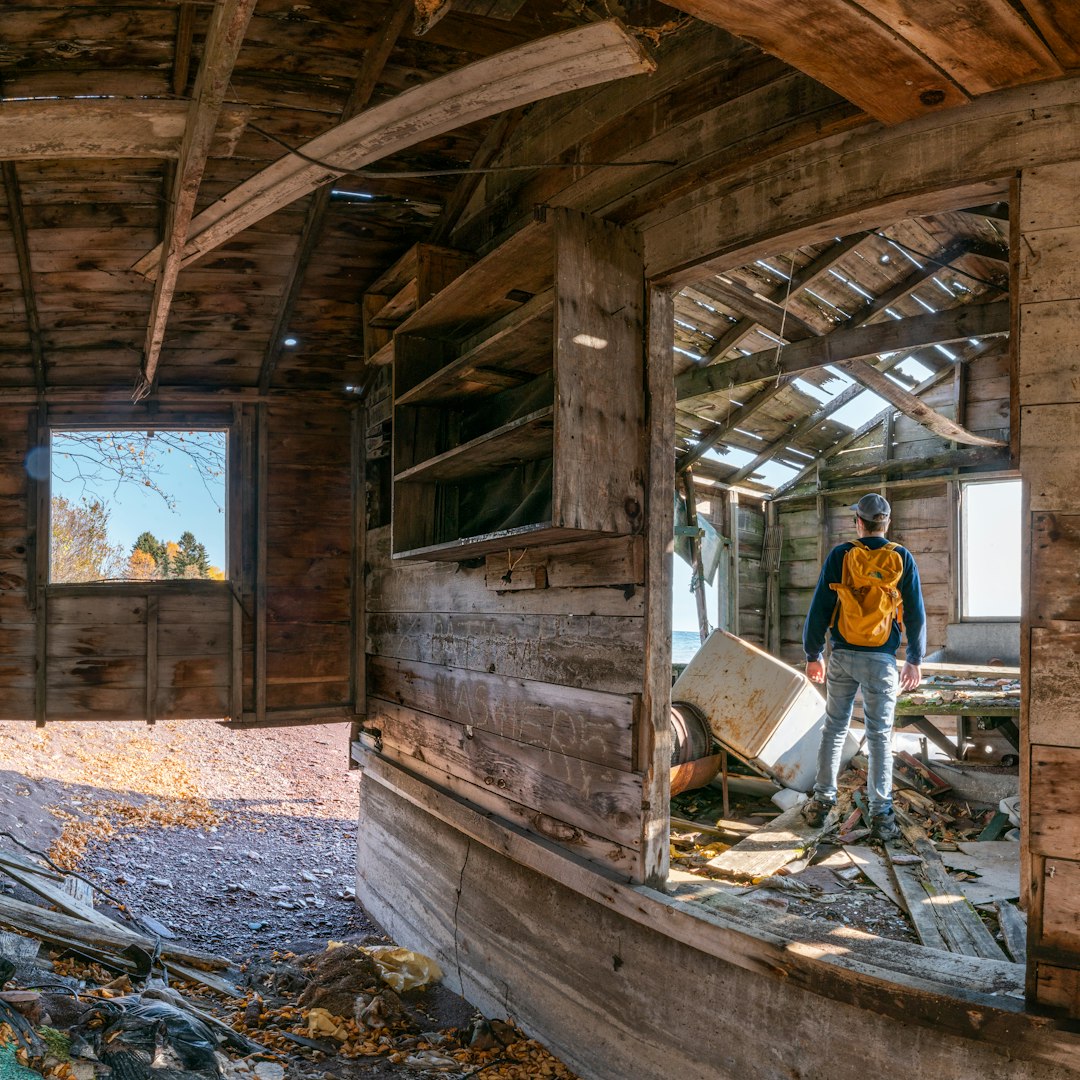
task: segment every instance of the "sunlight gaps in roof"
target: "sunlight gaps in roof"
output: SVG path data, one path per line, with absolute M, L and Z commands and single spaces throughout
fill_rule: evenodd
M 921 383 L 934 374 L 933 369 L 925 365 L 914 357 L 910 356 L 897 365 L 897 370 L 901 371 L 917 383 Z
M 916 294 L 912 292 L 911 298 L 920 305 L 928 312 L 932 314 L 936 314 L 938 310 L 933 307 L 928 303 Z
M 752 475 L 753 479 L 774 489 L 780 486 L 796 476 L 799 472 L 796 468 L 775 460 L 770 460 L 763 463 Z
M 888 405 L 881 397 L 871 391 L 866 390 L 831 415 L 830 420 L 855 430 L 860 427 L 875 415 L 883 410 Z
M 820 404 L 824 404 L 831 400 L 834 394 L 824 388 L 808 382 L 800 378 L 793 379 L 792 385 L 799 389 L 804 394 L 814 399 Z
M 805 289 L 804 292 L 837 312 L 846 319 L 851 317 L 850 313 L 846 312 L 838 306 L 814 291 L 810 289 Z
M 920 269 L 922 268 L 922 264 L 909 253 L 906 248 L 893 240 L 887 238 L 887 242 L 905 257 L 916 267 Z
M 754 459 L 754 454 L 741 448 L 725 444 L 708 450 L 703 457 L 738 467 L 744 466 Z

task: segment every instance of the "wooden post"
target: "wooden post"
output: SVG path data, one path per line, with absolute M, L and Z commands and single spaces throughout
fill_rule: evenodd
M 235 721 L 241 719 L 243 711 L 243 608 L 241 599 L 244 585 L 243 552 L 245 515 L 243 511 L 244 471 L 244 423 L 242 406 L 234 403 L 232 424 L 228 436 L 228 482 L 226 496 L 226 533 L 228 546 L 226 573 L 232 595 L 230 629 L 230 667 L 229 718 Z
M 35 645 L 35 725 L 43 728 L 47 717 L 48 619 L 47 590 L 50 571 L 51 495 L 51 443 L 46 406 L 42 400 L 38 406 L 34 430 L 35 444 L 39 451 L 37 469 L 40 479 L 30 481 L 29 498 L 32 505 L 34 549 L 32 565 L 28 566 L 28 573 L 34 577 Z
M 263 723 L 266 718 L 267 672 L 267 589 L 268 473 L 268 406 L 261 402 L 256 408 L 255 456 L 256 496 L 255 527 L 256 549 L 255 572 L 255 653 L 253 669 L 254 677 L 254 705 L 256 722 Z
M 1076 316 L 1080 295 L 1080 173 L 1076 162 L 1028 170 L 1021 175 L 1019 199 L 1010 209 L 1021 231 L 1018 253 L 1018 385 L 1020 459 L 1024 483 L 1025 570 L 1021 626 L 1021 793 L 1023 802 L 1021 856 L 1029 919 L 1028 992 L 1033 1004 L 1062 1016 L 1080 1018 L 1080 813 L 1074 793 L 1080 780 L 1080 724 L 1075 703 L 1080 699 L 1080 590 L 1075 571 L 1080 554 L 1080 383 L 1077 377 L 1080 328 Z
M 730 490 L 728 497 L 728 523 L 731 545 L 731 573 L 729 594 L 731 607 L 730 632 L 735 635 L 740 634 L 740 553 L 739 530 L 739 494 Z
M 661 889 L 666 883 L 669 865 L 670 824 L 669 814 L 672 741 L 670 707 L 671 667 L 671 583 L 673 552 L 674 461 L 673 457 L 675 408 L 671 360 L 673 347 L 674 321 L 673 295 L 669 292 L 650 288 L 647 297 L 646 350 L 647 424 L 648 442 L 646 500 L 646 560 L 645 649 L 642 704 L 638 725 L 639 737 L 635 740 L 637 768 L 644 773 L 641 850 L 643 883 Z
M 366 672 L 367 650 L 366 593 L 364 570 L 366 559 L 366 456 L 365 433 L 367 429 L 367 410 L 363 406 L 352 411 L 350 428 L 351 446 L 350 460 L 351 480 L 352 554 L 350 580 L 352 617 L 352 628 L 350 642 L 350 700 L 354 715 L 350 733 L 350 747 L 347 751 L 350 769 L 358 767 L 351 754 L 351 743 L 359 739 L 360 725 L 366 713 Z
M 710 631 L 704 585 L 700 538 L 696 534 L 690 537 L 692 557 L 693 583 L 699 626 L 700 639 L 702 643 L 706 642 Z M 686 471 L 682 478 L 687 511 L 687 524 L 691 527 L 697 527 L 697 514 L 693 475 L 691 471 Z
M 146 722 L 152 726 L 156 721 L 158 690 L 158 635 L 159 599 L 157 595 L 152 593 L 145 596 L 146 610 L 146 644 L 145 653 L 146 675 Z

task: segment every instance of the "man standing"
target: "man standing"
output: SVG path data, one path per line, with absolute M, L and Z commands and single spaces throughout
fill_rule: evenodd
M 919 686 L 925 647 L 925 612 L 918 569 L 910 552 L 885 538 L 892 512 L 889 503 L 878 494 L 866 494 L 852 507 L 857 540 L 838 544 L 826 557 L 806 619 L 803 637 L 807 677 L 819 684 L 827 678 L 822 658 L 828 629 L 832 650 L 828 666 L 826 720 L 820 746 L 814 796 L 803 805 L 802 815 L 811 826 L 822 825 L 837 799 L 837 777 L 857 689 L 861 688 L 869 765 L 867 781 L 872 837 L 886 842 L 899 835 L 892 806 L 892 766 L 891 737 L 898 686 L 909 692 Z M 906 659 L 898 678 L 896 656 L 903 628 L 907 634 Z

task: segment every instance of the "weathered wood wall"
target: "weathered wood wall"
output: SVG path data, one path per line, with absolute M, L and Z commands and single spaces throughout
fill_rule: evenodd
M 391 562 L 387 527 L 367 535 L 367 729 L 377 731 L 383 755 L 467 801 L 629 877 L 640 877 L 642 792 L 641 703 L 646 644 L 643 547 L 639 537 L 584 543 L 527 552 L 527 566 L 520 548 L 502 556 L 490 556 L 480 565 Z M 542 566 L 548 587 L 536 588 L 536 565 Z M 511 569 L 511 588 L 500 579 Z
M 355 685 L 351 587 L 355 529 L 350 411 L 341 403 L 320 397 L 310 402 L 202 406 L 158 404 L 151 411 L 145 406 L 9 405 L 0 424 L 0 460 L 4 477 L 0 490 L 0 714 L 6 719 L 35 720 L 232 718 L 239 721 L 288 721 L 353 716 Z M 89 585 L 49 584 L 48 484 L 30 479 L 25 464 L 31 446 L 47 446 L 49 426 L 142 429 L 153 427 L 217 428 L 230 430 L 227 517 L 228 581 L 115 582 Z
M 311 402 L 277 400 L 256 408 L 252 462 L 255 500 L 253 525 L 243 546 L 249 553 L 243 564 L 244 593 L 250 597 L 250 634 L 246 634 L 245 721 L 270 722 L 352 716 L 356 695 L 353 634 L 353 553 L 357 525 L 352 460 L 354 451 L 351 412 L 342 405 L 319 399 Z
M 1021 766 L 1027 839 L 1026 887 L 1029 899 L 1029 990 L 1039 1004 L 1072 1017 L 1080 1016 L 1080 815 L 1075 794 L 1080 780 L 1080 582 L 1080 378 L 1078 312 L 1080 305 L 1080 186 L 1075 165 L 1030 170 L 1021 176 L 1014 218 L 1018 264 L 1017 304 L 1019 321 L 1017 386 L 1020 415 L 1020 464 L 1025 481 L 1026 601 L 1021 634 L 1024 745 Z
M 446 973 L 446 982 L 491 1016 L 510 1015 L 588 1080 L 827 1077 L 831 1080 L 864 1080 L 868 1055 L 903 1062 L 883 1074 L 1012 1080 L 1064 1080 L 1077 1077 L 1077 1036 L 1050 1030 L 1015 1010 L 1019 1002 L 972 991 L 976 980 L 987 976 L 965 956 L 934 954 L 918 945 L 875 942 L 845 928 L 825 934 L 818 946 L 790 947 L 790 938 L 800 920 L 736 899 L 742 912 L 724 920 L 646 888 L 632 889 L 551 854 L 384 765 L 366 774 L 361 787 L 359 886 L 367 908 L 399 943 L 433 954 Z M 889 948 L 905 954 L 910 973 L 885 966 Z M 934 974 L 948 970 L 952 986 L 934 985 Z

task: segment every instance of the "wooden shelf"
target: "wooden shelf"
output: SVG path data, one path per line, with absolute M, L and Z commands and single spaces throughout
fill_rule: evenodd
M 553 208 L 451 281 L 395 329 L 393 363 L 393 556 L 400 559 L 459 560 L 519 547 L 628 534 L 639 528 L 642 504 L 643 330 L 643 263 L 639 237 L 634 231 L 568 208 Z
M 419 282 L 414 278 L 406 283 L 398 292 L 391 296 L 381 308 L 370 317 L 368 325 L 381 328 L 395 328 L 417 308 L 417 301 L 419 293 Z
M 513 310 L 484 330 L 463 342 L 461 354 L 412 387 L 398 393 L 397 404 L 423 404 L 446 403 L 474 395 L 493 394 L 509 387 L 520 385 L 552 367 L 554 289 L 548 289 Z
M 434 561 L 455 561 L 482 557 L 493 553 L 526 546 L 544 546 L 563 542 L 598 538 L 608 534 L 558 526 L 548 521 L 490 533 L 482 536 L 465 538 L 400 552 L 395 552 L 391 557 L 395 559 L 418 559 Z
M 369 287 L 362 300 L 365 354 L 374 362 L 389 363 L 386 350 L 392 347 L 391 336 L 394 328 L 426 303 L 474 261 L 474 256 L 467 253 L 419 242 L 411 247 Z
M 551 288 L 554 278 L 552 255 L 554 236 L 551 223 L 534 221 L 514 235 L 501 246 L 470 267 L 466 273 L 451 282 L 398 327 L 398 333 L 427 337 L 460 340 L 521 307 L 523 302 Z
M 455 481 L 481 476 L 526 461 L 534 461 L 551 457 L 554 420 L 554 406 L 547 406 L 437 456 L 420 463 L 395 475 L 395 482 Z

